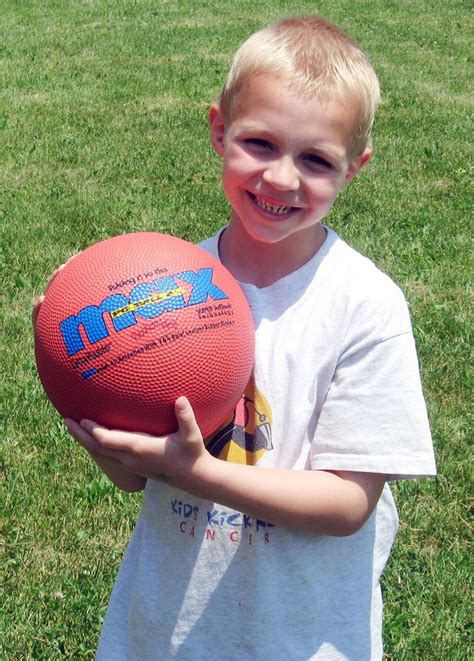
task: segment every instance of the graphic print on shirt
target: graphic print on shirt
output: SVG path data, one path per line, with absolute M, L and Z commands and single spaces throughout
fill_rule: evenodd
M 272 414 L 270 404 L 262 392 L 257 388 L 253 373 L 247 386 L 235 409 L 212 437 L 206 441 L 206 447 L 210 454 L 217 458 L 236 463 L 255 465 L 266 452 L 273 449 L 272 440 Z

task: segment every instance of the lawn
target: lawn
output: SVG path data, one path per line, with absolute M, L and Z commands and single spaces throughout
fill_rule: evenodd
M 327 221 L 348 241 L 399 282 L 410 303 L 439 468 L 438 478 L 393 485 L 401 519 L 400 533 L 384 577 L 386 659 L 470 659 L 474 655 L 469 632 L 471 590 L 469 495 L 471 484 L 469 422 L 470 206 L 469 59 L 472 23 L 467 2 L 440 0 L 346 0 L 321 2 L 266 0 L 256 4 L 245 0 L 42 0 L 0 0 L 1 101 L 0 108 L 0 211 L 2 238 L 2 341 L 3 388 L 4 554 L 2 659 L 92 658 L 112 583 L 142 499 L 114 489 L 68 436 L 41 389 L 35 369 L 30 319 L 31 304 L 56 266 L 92 242 L 120 233 L 141 230 L 164 231 L 196 242 L 225 223 L 229 212 L 220 188 L 219 162 L 207 142 L 207 107 L 217 94 L 233 51 L 249 33 L 281 15 L 319 11 L 348 31 L 369 53 L 382 82 L 383 100 L 375 127 L 375 154 L 372 163 L 338 201 Z

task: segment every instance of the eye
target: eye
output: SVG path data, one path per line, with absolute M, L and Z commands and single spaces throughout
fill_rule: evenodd
M 302 157 L 304 161 L 310 169 L 319 171 L 324 170 L 333 170 L 334 168 L 333 164 L 322 156 L 315 154 L 306 154 Z
M 273 148 L 272 144 L 266 140 L 258 138 L 248 138 L 244 140 L 244 143 L 250 147 L 259 151 L 267 151 Z

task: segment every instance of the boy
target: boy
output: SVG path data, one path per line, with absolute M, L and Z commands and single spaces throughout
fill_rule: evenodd
M 255 371 L 240 405 L 245 414 L 204 442 L 186 397 L 175 402 L 179 431 L 164 439 L 103 429 L 91 421 L 65 421 L 70 432 L 120 488 L 145 491 L 143 507 L 113 592 L 97 653 L 99 659 L 121 660 L 182 659 L 382 659 L 382 607 L 379 581 L 397 529 L 397 514 L 387 483 L 389 479 L 435 474 L 435 465 L 407 306 L 399 289 L 369 261 L 352 250 L 334 232 L 321 224 L 339 193 L 369 160 L 371 128 L 379 97 L 378 81 L 366 56 L 343 32 L 319 17 L 287 19 L 254 34 L 237 53 L 218 102 L 209 111 L 211 143 L 223 162 L 223 187 L 232 210 L 229 226 L 201 245 L 225 264 L 240 282 L 252 308 L 256 331 Z

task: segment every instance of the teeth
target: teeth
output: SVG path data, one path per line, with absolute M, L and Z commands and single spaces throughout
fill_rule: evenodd
M 264 201 L 256 196 L 253 197 L 257 205 L 265 211 L 273 213 L 277 215 L 283 215 L 289 212 L 291 208 L 287 206 L 283 205 L 272 205 Z

